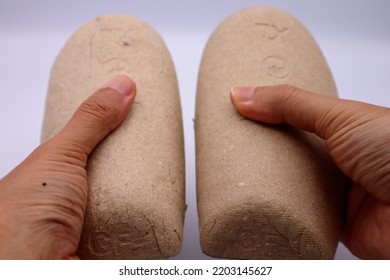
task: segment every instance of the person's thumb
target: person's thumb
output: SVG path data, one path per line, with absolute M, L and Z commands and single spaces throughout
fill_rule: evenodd
M 124 75 L 120 75 L 111 80 L 93 94 L 81 104 L 67 124 L 52 140 L 56 144 L 53 145 L 80 155 L 74 155 L 80 158 L 86 158 L 100 141 L 119 125 L 125 118 L 128 114 L 135 97 L 136 91 L 135 83 L 129 77 Z
M 322 138 L 327 139 L 348 124 L 357 120 L 372 109 L 373 105 L 352 101 L 348 101 L 321 95 L 303 90 L 292 86 L 284 85 L 277 86 L 256 87 L 244 86 L 235 86 L 231 91 L 231 101 L 238 112 L 251 119 L 272 124 L 286 123 L 303 130 L 315 133 Z
M 286 85 L 264 87 L 238 86 L 232 88 L 230 96 L 233 104 L 237 111 L 250 119 L 273 124 L 286 123 L 296 128 L 315 133 L 325 140 L 331 155 L 339 167 L 354 181 L 361 184 L 370 192 L 382 200 L 390 201 L 390 133 L 388 126 L 390 119 L 389 109 L 360 102 L 345 100 L 321 95 Z

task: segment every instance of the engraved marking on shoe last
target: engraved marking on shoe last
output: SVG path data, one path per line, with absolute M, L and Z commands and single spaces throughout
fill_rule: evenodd
M 264 38 L 266 38 L 270 40 L 274 40 L 278 38 L 284 38 L 285 34 L 290 30 L 286 27 L 277 27 L 277 26 L 273 24 L 256 22 L 255 25 L 263 28 L 263 34 Z
M 287 61 L 284 57 L 276 55 L 270 55 L 263 59 L 262 64 L 263 68 L 267 73 L 270 76 L 279 79 L 283 79 L 288 77 L 290 73 L 287 63 Z
M 91 253 L 99 257 L 105 257 L 126 255 L 133 251 L 133 252 L 143 248 L 152 248 L 155 241 L 151 235 L 154 229 L 142 229 L 138 228 L 134 225 L 129 224 L 126 220 L 126 215 L 120 215 L 115 218 L 109 219 L 105 222 L 99 222 L 90 233 L 88 240 L 88 248 Z
M 245 221 L 241 225 L 238 234 L 237 242 L 247 251 L 256 251 L 260 250 L 264 256 L 269 257 L 282 255 L 299 256 L 307 254 L 313 250 L 310 241 L 304 239 L 303 234 L 301 233 L 292 234 L 291 232 L 287 235 L 282 232 L 272 225 L 270 226 L 260 225 L 256 226 L 256 221 L 252 219 Z
M 134 251 L 138 249 L 147 245 L 147 243 L 153 243 L 144 238 L 134 238 L 134 233 L 128 231 L 110 232 L 106 229 L 100 228 L 92 231 L 89 237 L 88 245 L 90 252 L 97 256 L 101 257 L 114 256 L 118 256 L 126 254 L 130 251 Z

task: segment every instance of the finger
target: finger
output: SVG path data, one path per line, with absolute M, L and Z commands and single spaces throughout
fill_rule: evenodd
M 364 187 L 359 184 L 352 183 L 352 184 L 348 192 L 348 196 L 347 201 L 345 212 L 345 219 L 343 228 L 342 233 L 340 237 L 340 240 L 346 247 L 351 248 L 351 239 L 354 237 L 353 232 L 354 223 L 360 220 L 357 217 L 359 213 L 364 206 L 365 203 L 372 197 L 367 191 Z
M 340 169 L 353 181 L 360 184 L 371 194 L 381 201 L 390 202 L 390 181 L 389 170 L 390 166 L 389 147 L 390 133 L 386 126 L 390 118 L 389 109 L 360 102 L 338 99 L 333 97 L 323 96 L 290 86 L 280 85 L 281 86 L 263 87 L 237 86 L 232 89 L 230 97 L 233 104 L 238 111 L 245 116 L 254 120 L 273 124 L 286 123 L 300 129 L 315 133 L 326 140 L 327 146 L 332 157 Z
M 57 135 L 55 140 L 60 143 L 61 147 L 65 146 L 87 155 L 93 150 L 98 143 L 121 123 L 127 115 L 134 100 L 136 92 L 136 88 L 135 84 L 128 76 L 120 75 L 110 81 L 81 104 L 67 124 Z
M 231 101 L 238 112 L 251 119 L 272 124 L 286 123 L 303 130 L 315 133 L 322 138 L 327 139 L 332 135 L 339 131 L 344 127 L 360 119 L 360 116 L 372 111 L 375 106 L 359 102 L 339 99 L 310 92 L 292 86 L 282 85 L 277 86 L 260 87 L 240 86 L 235 86 L 231 91 Z

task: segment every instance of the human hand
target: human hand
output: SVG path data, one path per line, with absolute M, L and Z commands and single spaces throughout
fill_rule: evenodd
M 18 166 L 0 181 L 0 259 L 77 259 L 75 253 L 79 243 L 87 200 L 87 186 L 86 167 L 88 156 L 99 142 L 125 119 L 135 98 L 136 88 L 134 83 L 129 77 L 122 75 L 110 81 L 85 101 L 81 105 L 67 124 L 59 133 L 36 149 Z
M 237 111 L 248 118 L 258 121 L 273 124 L 286 123 L 299 129 L 314 133 L 325 140 L 330 154 L 337 165 L 350 179 L 351 184 L 348 196 L 346 215 L 341 240 L 352 253 L 361 258 L 372 259 L 390 259 L 390 113 L 390 109 L 354 101 L 343 100 L 312 93 L 291 86 L 281 85 L 270 87 L 257 87 L 237 86 L 232 89 L 230 97 L 233 104 Z

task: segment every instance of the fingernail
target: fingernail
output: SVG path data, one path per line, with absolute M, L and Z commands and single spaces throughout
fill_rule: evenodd
M 123 95 L 128 96 L 132 94 L 133 92 L 134 83 L 132 79 L 129 77 L 125 75 L 119 75 L 108 82 L 102 87 L 105 88 L 110 88 L 122 94 Z
M 249 86 L 234 86 L 231 90 L 231 92 L 234 98 L 240 102 L 245 102 L 249 101 L 253 98 L 255 87 Z

